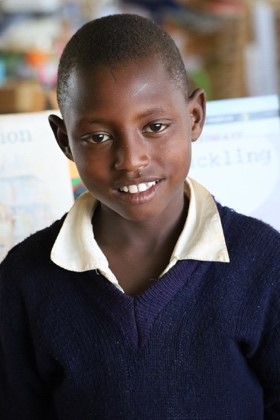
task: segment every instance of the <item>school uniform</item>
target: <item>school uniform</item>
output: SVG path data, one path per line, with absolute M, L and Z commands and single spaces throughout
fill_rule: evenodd
M 206 189 L 188 177 L 184 190 L 190 201 L 187 219 L 167 267 L 158 279 L 153 279 L 149 288 L 134 298 L 123 291 L 94 238 L 92 227 L 92 219 L 98 202 L 87 193 L 78 198 L 68 214 L 51 226 L 33 235 L 14 248 L 0 266 L 0 416 L 2 420 L 27 419 L 120 419 L 245 420 L 280 419 L 280 234 L 270 226 L 253 218 L 242 215 L 218 203 Z M 145 261 L 138 261 L 140 270 Z

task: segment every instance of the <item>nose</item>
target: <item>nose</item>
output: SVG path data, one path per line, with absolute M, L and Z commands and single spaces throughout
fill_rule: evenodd
M 136 172 L 148 165 L 150 159 L 149 156 L 149 148 L 148 141 L 137 134 L 127 135 L 127 134 L 119 137 L 116 142 L 115 163 L 115 169 L 122 171 L 131 172 Z

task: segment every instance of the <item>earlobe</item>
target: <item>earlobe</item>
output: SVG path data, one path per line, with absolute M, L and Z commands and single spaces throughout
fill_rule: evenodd
M 196 141 L 199 137 L 203 129 L 205 118 L 206 98 L 205 93 L 203 89 L 196 89 L 189 98 L 188 109 L 190 114 L 192 135 L 191 138 L 192 141 Z
M 67 158 L 73 161 L 73 158 L 69 143 L 67 132 L 64 121 L 59 117 L 57 115 L 51 114 L 48 118 L 49 123 L 57 142 L 60 148 Z

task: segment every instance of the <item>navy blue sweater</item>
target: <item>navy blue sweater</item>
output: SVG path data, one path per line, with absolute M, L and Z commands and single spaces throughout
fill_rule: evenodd
M 103 277 L 94 271 L 79 273 L 64 270 L 50 261 L 49 254 L 62 222 L 58 221 L 50 227 L 32 236 L 13 249 L 0 267 L 0 420 L 36 420 L 45 419 L 76 420 L 98 419 L 135 420 L 139 419 L 242 420 L 280 419 L 280 234 L 263 223 L 236 213 L 219 205 L 220 213 L 231 262 L 229 264 L 188 260 L 180 261 L 167 273 L 140 296 L 134 297 L 124 294 Z

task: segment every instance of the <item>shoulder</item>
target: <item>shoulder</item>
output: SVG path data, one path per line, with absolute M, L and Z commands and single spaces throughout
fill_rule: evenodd
M 12 267 L 17 272 L 17 267 L 22 268 L 32 262 L 33 265 L 43 259 L 49 259 L 50 252 L 56 238 L 62 225 L 66 215 L 65 214 L 62 218 L 56 221 L 51 225 L 43 229 L 38 231 L 22 241 L 18 244 L 13 247 L 8 253 L 4 260 L 0 263 L 0 273 L 4 270 L 8 270 Z
M 265 222 L 255 218 L 241 214 L 232 209 L 221 205 L 217 203 L 218 210 L 221 218 L 225 239 L 231 262 L 235 261 L 247 268 L 249 267 L 257 269 L 264 273 L 273 273 L 279 276 L 280 266 L 280 232 Z
M 233 307 L 245 308 L 245 315 L 248 319 L 252 314 L 253 319 L 252 322 L 257 322 L 258 316 L 263 326 L 266 318 L 266 320 L 270 319 L 271 325 L 275 325 L 279 322 L 280 306 L 280 233 L 270 225 L 253 217 L 247 216 L 239 213 L 227 207 L 222 206 L 218 203 L 217 205 L 220 215 L 229 256 L 230 262 L 224 267 L 223 276 L 226 285 L 230 291 L 230 301 Z M 251 315 L 246 311 L 250 307 Z
M 228 207 L 222 205 L 216 202 L 220 216 L 225 235 L 229 238 L 232 237 L 237 237 L 245 242 L 252 241 L 254 245 L 259 243 L 264 245 L 263 240 L 265 239 L 274 244 L 280 244 L 280 233 L 273 227 L 267 223 L 263 221 L 253 217 L 242 214 Z

